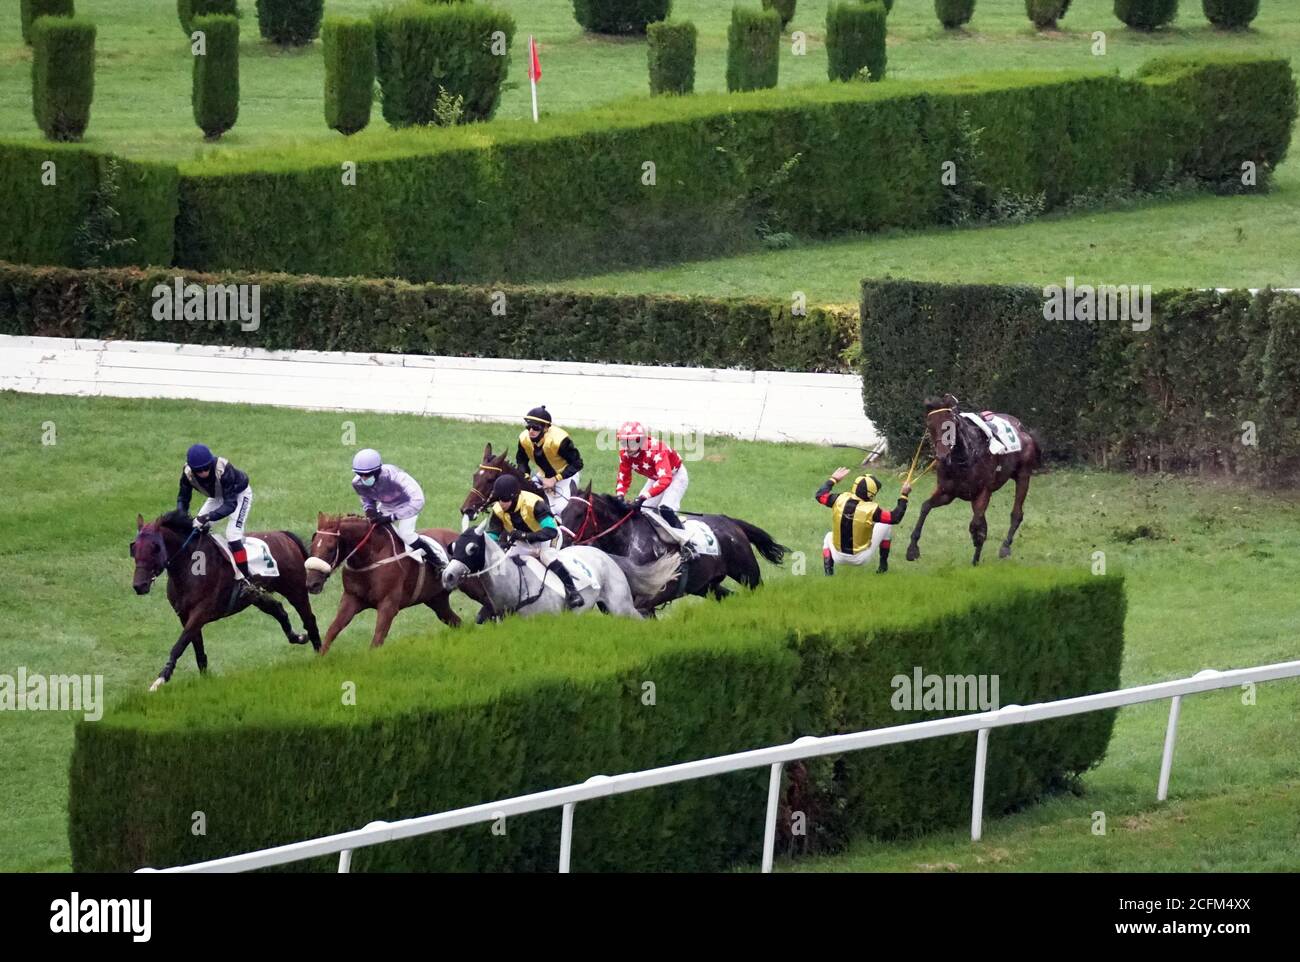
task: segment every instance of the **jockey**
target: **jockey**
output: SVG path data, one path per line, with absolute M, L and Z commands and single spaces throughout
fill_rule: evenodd
M 491 516 L 485 533 L 499 543 L 504 535 L 511 542 L 506 553 L 511 557 L 536 556 L 546 567 L 547 571 L 556 575 L 564 589 L 566 605 L 571 609 L 579 608 L 583 602 L 581 594 L 576 590 L 568 570 L 558 556 L 553 543 L 559 534 L 557 522 L 545 499 L 529 492 L 522 492 L 518 479 L 511 475 L 501 475 L 495 482 L 492 490 L 490 508 Z
M 624 497 L 630 486 L 633 471 L 649 479 L 630 507 L 639 511 L 643 506 L 656 509 L 661 517 L 678 532 L 677 539 L 684 546 L 687 539 L 684 527 L 676 512 L 688 487 L 689 477 L 681 458 L 675 451 L 656 438 L 648 436 L 644 427 L 639 422 L 632 421 L 622 424 L 617 433 L 620 455 L 615 494 L 620 498 Z
M 856 565 L 866 564 L 879 547 L 880 558 L 877 573 L 887 573 L 892 525 L 901 521 L 905 513 L 911 488 L 911 484 L 903 484 L 896 507 L 889 511 L 877 505 L 874 500 L 880 491 L 880 483 L 872 474 L 856 477 L 851 491 L 833 497 L 832 487 L 848 475 L 850 469 L 842 467 L 837 469 L 814 495 L 818 502 L 834 511 L 833 526 L 824 539 L 823 554 L 825 574 L 833 575 L 835 562 Z
M 198 490 L 206 499 L 192 525 L 199 532 L 207 531 L 211 524 L 224 518 L 229 518 L 225 531 L 228 548 L 240 573 L 251 586 L 247 555 L 243 540 L 248 514 L 253 498 L 248 476 L 224 458 L 217 458 L 205 444 L 194 444 L 188 450 L 178 489 L 177 510 L 188 515 L 194 490 Z
M 417 532 L 418 515 L 425 503 L 423 491 L 415 479 L 397 466 L 384 463 L 379 453 L 371 448 L 358 451 L 352 462 L 352 468 L 355 474 L 351 485 L 359 496 L 364 514 L 373 523 L 391 522 L 392 529 L 402 541 L 405 547 L 436 572 L 440 571 L 440 560 Z
M 560 512 L 578 488 L 583 461 L 571 437 L 563 429 L 553 426 L 551 415 L 543 405 L 530 410 L 524 418 L 525 427 L 519 436 L 516 461 L 521 471 L 528 472 L 530 458 L 539 470 L 533 477 L 545 491 L 549 506 L 553 512 Z

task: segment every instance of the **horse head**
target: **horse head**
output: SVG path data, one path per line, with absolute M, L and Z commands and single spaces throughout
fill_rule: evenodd
M 947 464 L 962 447 L 962 436 L 960 411 L 958 399 L 949 392 L 939 397 L 928 397 L 924 403 L 926 415 L 926 428 L 934 449 L 936 459 L 942 464 Z
M 171 550 L 168 545 L 168 540 L 176 541 L 184 531 L 192 530 L 191 520 L 184 512 L 172 511 L 159 517 L 155 521 L 146 523 L 141 515 L 137 513 L 137 535 L 130 545 L 129 552 L 135 563 L 135 571 L 133 579 L 133 589 L 139 595 L 148 594 L 154 580 L 162 574 L 171 560 Z
M 445 590 L 449 592 L 456 589 L 462 580 L 468 576 L 482 572 L 489 562 L 489 557 L 500 552 L 500 547 L 485 532 L 485 526 L 480 524 L 461 533 L 452 544 L 449 552 L 450 560 L 442 572 L 442 583 Z
M 511 474 L 520 479 L 527 489 L 527 475 L 510 461 L 505 450 L 494 456 L 490 443 L 485 446 L 480 464 L 472 476 L 469 491 L 460 508 L 462 519 L 462 531 L 466 530 L 478 515 L 482 513 L 488 505 L 492 488 L 496 480 L 503 473 Z

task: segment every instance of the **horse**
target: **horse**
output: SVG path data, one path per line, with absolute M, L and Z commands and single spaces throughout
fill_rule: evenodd
M 720 600 L 732 593 L 720 584 L 727 576 L 751 589 L 761 585 L 761 573 L 754 555 L 755 549 L 769 562 L 780 566 L 788 549 L 755 525 L 728 516 L 679 513 L 705 521 L 719 539 L 720 556 L 700 556 L 686 565 L 686 585 L 672 584 L 653 603 L 654 608 L 686 593 Z M 659 536 L 652 521 L 640 516 L 627 520 L 627 507 L 609 495 L 593 495 L 590 483 L 582 495 L 570 498 L 559 519 L 575 543 L 593 543 L 604 551 L 643 564 L 675 550 Z M 492 485 L 503 472 L 519 478 L 523 490 L 544 494 L 519 467 L 510 461 L 506 452 L 494 455 L 490 444 L 486 444 L 481 462 L 472 477 L 469 492 L 461 507 L 464 530 L 487 506 Z
M 937 483 L 934 493 L 923 503 L 912 532 L 906 558 L 913 562 L 920 557 L 919 541 L 926 518 L 932 508 L 941 507 L 958 498 L 971 502 L 973 515 L 969 528 L 974 548 L 973 565 L 978 565 L 987 532 L 986 511 L 992 494 L 1014 477 L 1016 487 L 1009 531 L 999 550 L 999 558 L 1010 557 L 1013 538 L 1023 518 L 1023 508 L 1032 473 L 1041 463 L 1041 447 L 1034 433 L 1012 415 L 996 414 L 1010 425 L 1019 440 L 1020 450 L 997 454 L 990 453 L 988 438 L 982 430 L 961 414 L 957 398 L 949 393 L 937 399 L 927 399 L 925 403 L 927 433 L 935 451 Z
M 563 592 L 547 589 L 548 576 L 539 577 L 522 559 L 511 558 L 495 539 L 487 536 L 481 525 L 461 533 L 452 546 L 451 559 L 442 575 L 443 587 L 449 591 L 464 585 L 467 580 L 475 580 L 481 584 L 497 612 L 529 616 L 566 610 Z M 560 560 L 574 559 L 594 576 L 595 583 L 577 588 L 583 600 L 578 613 L 594 610 L 636 619 L 644 617 L 641 612 L 647 600 L 660 594 L 676 576 L 680 560 L 676 555 L 663 556 L 646 565 L 639 565 L 588 546 L 571 546 L 555 552 Z
M 428 606 L 448 627 L 458 627 L 462 621 L 449 604 L 449 594 L 438 575 L 429 571 L 425 561 L 408 556 L 405 544 L 396 536 L 388 522 L 373 523 L 363 516 L 318 514 L 316 530 L 304 563 L 307 591 L 319 595 L 332 572 L 342 567 L 343 593 L 338 609 L 319 650 L 324 656 L 337 636 L 361 610 L 377 609 L 376 624 L 370 647 L 375 648 L 383 645 L 397 611 L 420 603 Z M 447 549 L 457 536 L 449 529 L 423 529 L 417 533 Z M 482 605 L 486 602 L 486 593 L 472 585 L 464 592 Z
M 129 549 L 135 564 L 133 587 L 138 596 L 149 594 L 153 582 L 165 571 L 168 576 L 167 597 L 183 626 L 180 636 L 171 649 L 168 660 L 149 690 L 154 691 L 171 679 L 178 659 L 192 643 L 199 671 L 206 674 L 208 663 L 202 632 L 204 625 L 237 613 L 252 605 L 277 621 L 291 645 L 310 643 L 319 651 L 321 642 L 302 570 L 308 551 L 296 534 L 287 531 L 253 532 L 248 535 L 266 542 L 280 572 L 278 578 L 254 577 L 256 586 L 281 594 L 299 614 L 306 633 L 295 633 L 282 605 L 263 591 L 241 587 L 232 562 L 210 533 L 196 531 L 187 512 L 172 511 L 147 524 L 141 515 L 137 514 L 137 534 Z

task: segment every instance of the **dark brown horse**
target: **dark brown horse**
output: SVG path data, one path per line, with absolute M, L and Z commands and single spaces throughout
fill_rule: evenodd
M 991 453 L 989 439 L 981 429 L 961 413 L 957 397 L 946 393 L 942 398 L 925 401 L 927 432 L 935 453 L 937 469 L 937 488 L 923 504 L 912 532 L 906 558 L 913 562 L 920 557 L 919 542 L 925 520 L 930 510 L 960 499 L 971 503 L 973 515 L 969 528 L 974 548 L 973 564 L 978 564 L 987 532 L 986 512 L 992 493 L 1014 478 L 1016 488 L 1009 531 L 999 550 L 999 558 L 1009 557 L 1014 536 L 1023 518 L 1023 507 L 1033 470 L 1040 465 L 1041 453 L 1037 438 L 1017 418 L 1004 414 L 996 414 L 1010 425 L 1019 441 L 1019 450 L 995 455 Z
M 137 515 L 137 535 L 129 550 L 135 562 L 134 589 L 138 595 L 148 594 L 153 582 L 166 570 L 168 577 L 167 597 L 184 627 L 151 691 L 170 680 L 178 659 L 192 643 L 199 672 L 206 672 L 208 664 L 202 633 L 204 625 L 240 612 L 251 605 L 276 619 L 289 642 L 301 645 L 309 641 L 319 650 L 321 642 L 308 595 L 303 566 L 308 551 L 295 534 L 285 531 L 249 533 L 266 542 L 281 573 L 276 578 L 254 577 L 255 585 L 284 596 L 300 616 L 307 633 L 295 633 L 282 605 L 263 591 L 251 590 L 236 579 L 233 563 L 210 534 L 196 532 L 187 513 L 172 511 L 147 524 Z
M 458 627 L 461 621 L 451 607 L 440 576 L 421 560 L 404 556 L 406 547 L 387 522 L 375 524 L 363 517 L 320 514 L 305 564 L 307 591 L 319 594 L 332 571 L 343 568 L 343 595 L 337 612 L 319 650 L 323 656 L 337 636 L 361 610 L 377 609 L 376 623 L 371 648 L 383 645 L 397 611 L 419 604 L 428 605 L 447 626 Z M 448 549 L 458 535 L 447 529 L 421 529 L 418 534 Z M 486 594 L 474 579 L 461 588 L 467 595 L 486 606 Z
M 487 508 L 489 495 L 496 480 L 503 472 L 519 479 L 523 491 L 543 496 L 546 492 L 533 482 L 527 472 L 521 469 L 509 458 L 507 450 L 495 455 L 489 442 L 485 447 L 481 462 L 471 478 L 471 485 L 460 509 L 463 519 L 462 530 L 468 527 L 473 520 Z

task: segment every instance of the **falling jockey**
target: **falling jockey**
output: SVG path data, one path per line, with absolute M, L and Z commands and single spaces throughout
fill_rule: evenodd
M 224 458 L 218 458 L 204 444 L 194 444 L 187 450 L 186 463 L 180 478 L 177 502 L 177 510 L 188 515 L 194 491 L 200 491 L 206 498 L 192 525 L 198 532 L 206 532 L 213 523 L 228 518 L 225 533 L 231 555 L 240 573 L 248 584 L 252 585 L 243 537 L 253 496 L 248 476 Z
M 530 459 L 539 469 L 533 478 L 545 489 L 548 505 L 554 513 L 559 513 L 577 489 L 583 462 L 579 451 L 567 432 L 553 425 L 550 413 L 543 405 L 529 411 L 524 419 L 525 427 L 519 436 L 516 461 L 521 471 L 528 472 Z
M 874 503 L 881 484 L 873 475 L 862 475 L 855 479 L 852 490 L 835 496 L 832 488 L 849 474 L 849 468 L 842 467 L 837 469 L 815 494 L 815 500 L 833 510 L 832 527 L 824 539 L 823 548 L 824 571 L 833 576 L 835 563 L 858 565 L 867 564 L 878 549 L 879 553 L 878 574 L 887 572 L 892 525 L 901 521 L 905 513 L 911 488 L 910 484 L 903 484 L 897 505 L 890 511 Z
M 545 499 L 529 492 L 523 492 L 517 479 L 510 475 L 503 475 L 496 480 L 492 489 L 490 509 L 491 515 L 486 532 L 493 541 L 510 541 L 507 556 L 521 558 L 527 556 L 537 557 L 545 566 L 548 572 L 555 575 L 564 589 L 566 605 L 571 609 L 580 607 L 584 600 L 576 589 L 567 569 L 559 558 L 553 543 L 559 534 L 558 524 Z
M 357 452 L 352 464 L 354 475 L 352 486 L 360 498 L 363 511 L 366 517 L 375 524 L 390 522 L 392 529 L 415 558 L 422 560 L 437 573 L 441 571 L 441 560 L 417 532 L 418 515 L 425 503 L 424 493 L 416 480 L 397 466 L 384 463 L 379 453 L 371 448 Z
M 650 437 L 639 422 L 625 422 L 617 431 L 620 455 L 615 494 L 622 499 L 630 487 L 633 472 L 648 478 L 640 493 L 629 507 L 636 512 L 645 507 L 653 508 L 672 530 L 672 535 L 684 552 L 689 554 L 689 535 L 677 514 L 689 484 L 688 473 L 678 453 L 655 437 Z

